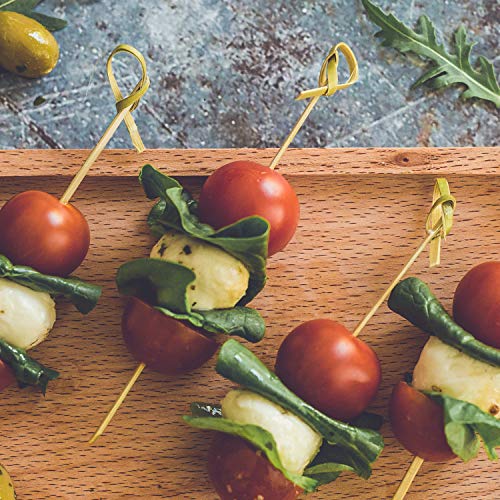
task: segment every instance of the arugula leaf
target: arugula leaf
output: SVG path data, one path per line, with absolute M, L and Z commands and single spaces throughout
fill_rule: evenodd
M 47 293 L 54 297 L 64 297 L 70 301 L 81 313 L 86 314 L 90 312 L 96 305 L 102 293 L 102 288 L 98 286 L 87 283 L 77 278 L 72 277 L 66 278 L 55 276 L 45 275 L 27 266 L 14 266 L 7 257 L 0 255 L 0 278 L 5 278 L 16 283 L 27 287 L 33 290 Z
M 387 304 L 391 310 L 402 316 L 416 326 L 430 335 L 434 335 L 447 344 L 478 360 L 500 368 L 500 350 L 482 343 L 469 333 L 455 323 L 425 283 L 416 277 L 409 277 L 399 283 L 392 291 Z
M 433 392 L 421 391 L 443 407 L 444 417 L 444 428 L 447 441 L 453 452 L 463 460 L 467 461 L 477 456 L 480 446 L 479 436 L 482 440 L 489 459 L 495 461 L 498 457 L 495 448 L 500 446 L 500 420 L 485 412 L 475 405 L 461 400 L 456 399 L 438 392 Z
M 216 231 L 210 226 L 199 221 L 196 212 L 196 202 L 182 187 L 176 180 L 163 174 L 150 165 L 146 165 L 142 168 L 139 178 L 147 197 L 151 199 L 161 198 L 149 213 L 148 223 L 153 233 L 158 236 L 164 235 L 165 230 L 172 229 L 179 231 L 199 240 L 218 246 L 242 262 L 250 273 L 249 285 L 246 294 L 237 305 L 244 305 L 251 301 L 260 291 L 264 287 L 266 280 L 266 266 L 269 231 L 269 223 L 263 218 L 256 216 L 246 218 Z
M 21 387 L 30 386 L 39 386 L 43 394 L 45 395 L 48 383 L 59 376 L 58 372 L 50 368 L 44 366 L 28 356 L 25 350 L 13 346 L 0 338 L 0 359 L 6 363 L 12 370 Z
M 424 15 L 419 18 L 419 24 L 420 32 L 415 32 L 392 14 L 387 14 L 369 0 L 362 0 L 363 5 L 370 20 L 382 28 L 375 36 L 383 39 L 382 45 L 392 47 L 403 53 L 412 52 L 421 57 L 433 61 L 432 67 L 414 83 L 414 88 L 426 82 L 435 89 L 440 89 L 458 83 L 463 84 L 468 88 L 462 94 L 463 99 L 467 99 L 475 97 L 493 102 L 496 106 L 500 108 L 500 88 L 496 80 L 492 63 L 482 56 L 478 57 L 479 65 L 479 71 L 473 68 L 470 61 L 471 50 L 474 44 L 467 41 L 467 35 L 464 26 L 460 26 L 454 35 L 455 49 L 455 54 L 448 53 L 444 46 L 437 41 L 435 27 L 429 18 Z
M 220 417 L 196 417 L 184 416 L 183 419 L 190 425 L 200 429 L 216 431 L 225 433 L 240 437 L 247 441 L 263 452 L 271 464 L 277 469 L 289 480 L 300 487 L 307 492 L 311 492 L 315 490 L 317 483 L 314 479 L 292 473 L 285 468 L 281 462 L 275 441 L 271 433 L 258 426 L 249 424 L 242 424 Z
M 116 277 L 116 281 L 119 292 L 124 295 L 134 296 L 156 306 L 157 309 L 166 315 L 182 321 L 188 321 L 194 326 L 210 332 L 242 337 L 251 342 L 259 342 L 265 334 L 265 322 L 257 311 L 246 307 L 237 306 L 233 308 L 207 311 L 193 311 L 187 300 L 187 294 L 188 286 L 195 280 L 195 273 L 183 265 L 158 259 L 142 258 L 123 264 L 119 269 Z
M 57 31 L 65 28 L 68 24 L 66 20 L 60 19 L 36 12 L 33 9 L 43 0 L 7 0 L 0 4 L 0 11 L 6 11 L 17 12 L 33 19 L 37 21 L 50 31 Z
M 340 421 L 333 420 L 306 403 L 292 392 L 250 351 L 237 341 L 230 339 L 224 343 L 220 350 L 216 366 L 216 371 L 223 376 L 265 397 L 295 414 L 332 444 L 336 445 L 349 460 L 353 470 L 359 475 L 366 479 L 371 475 L 371 463 L 376 460 L 383 448 L 383 440 L 380 434 L 372 430 L 358 428 Z

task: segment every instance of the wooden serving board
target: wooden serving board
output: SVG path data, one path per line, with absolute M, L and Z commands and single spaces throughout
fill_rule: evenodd
M 20 500 L 153 498 L 216 499 L 205 471 L 210 434 L 183 425 L 181 416 L 188 413 L 190 401 L 218 402 L 232 385 L 214 372 L 214 360 L 192 374 L 172 379 L 146 370 L 103 437 L 92 448 L 86 443 L 136 365 L 122 343 L 120 328 L 122 302 L 113 285 L 117 266 L 130 259 L 148 255 L 153 242 L 145 220 L 152 203 L 145 198 L 136 178 L 139 167 L 149 162 L 169 174 L 178 176 L 183 185 L 197 194 L 207 174 L 228 161 L 242 158 L 269 163 L 274 150 L 154 150 L 138 155 L 130 151 L 104 152 L 73 200 L 88 218 L 92 233 L 90 253 L 77 275 L 104 286 L 103 298 L 91 315 L 82 316 L 62 300 L 58 305 L 58 321 L 49 339 L 31 352 L 34 357 L 61 372 L 61 378 L 50 386 L 46 398 L 35 392 L 11 388 L 2 393 L 0 403 L 1 462 L 11 471 Z M 436 176 L 446 176 L 458 201 L 454 227 L 443 248 L 441 267 L 427 269 L 427 255 L 417 262 L 412 272 L 428 282 L 448 307 L 457 283 L 470 267 L 482 261 L 500 259 L 500 148 L 464 149 L 314 149 L 289 151 L 280 167 L 296 190 L 301 202 L 301 222 L 295 238 L 285 251 L 269 259 L 269 283 L 253 303 L 266 319 L 268 327 L 266 338 L 251 349 L 272 367 L 279 344 L 289 331 L 308 318 L 327 317 L 339 320 L 352 329 L 372 305 L 424 236 L 423 228 Z M 84 151 L 0 151 L 0 204 L 22 190 L 37 189 L 60 195 L 88 152 Z M 499 464 L 490 463 L 484 453 L 470 463 L 424 464 L 407 499 L 498 499 Z M 378 353 L 383 367 L 383 384 L 372 409 L 385 415 L 390 388 L 413 368 L 426 337 L 383 306 L 361 335 Z M 308 498 L 317 499 L 390 499 L 412 458 L 395 440 L 387 423 L 382 429 L 387 445 L 368 482 L 348 473 Z

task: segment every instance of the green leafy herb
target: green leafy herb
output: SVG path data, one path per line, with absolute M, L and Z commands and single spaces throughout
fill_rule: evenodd
M 392 14 L 387 14 L 369 0 L 361 0 L 370 20 L 382 29 L 375 35 L 383 40 L 382 45 L 392 47 L 403 53 L 412 52 L 421 57 L 433 61 L 433 66 L 415 82 L 414 87 L 426 83 L 436 89 L 440 89 L 457 83 L 464 84 L 467 88 L 461 96 L 466 99 L 475 97 L 493 102 L 498 108 L 500 104 L 500 88 L 496 80 L 493 64 L 481 55 L 478 59 L 479 63 L 479 71 L 472 67 L 470 57 L 473 44 L 467 41 L 467 35 L 464 26 L 460 26 L 454 35 L 455 47 L 455 54 L 448 53 L 444 46 L 437 41 L 435 26 L 426 15 L 419 17 L 419 24 L 420 32 L 417 33 L 403 23 Z
M 331 419 L 303 401 L 292 392 L 250 351 L 238 342 L 234 340 L 228 340 L 223 344 L 218 357 L 216 369 L 223 376 L 265 397 L 295 414 L 326 439 L 329 444 L 336 445 L 354 471 L 363 478 L 368 478 L 371 473 L 371 463 L 376 460 L 383 448 L 383 440 L 380 434 L 372 430 L 358 428 L 342 422 Z
M 81 313 L 86 314 L 92 310 L 96 305 L 100 297 L 102 291 L 101 287 L 87 283 L 76 278 L 66 278 L 55 276 L 44 275 L 29 267 L 13 265 L 7 257 L 0 255 L 0 278 L 5 278 L 36 291 L 45 292 L 54 297 L 66 297 Z
M 409 277 L 402 281 L 395 287 L 390 296 L 388 302 L 390 309 L 399 314 L 419 328 L 429 334 L 437 337 L 447 344 L 478 360 L 488 363 L 496 367 L 500 367 L 500 351 L 479 341 L 472 335 L 455 323 L 425 283 L 416 277 Z
M 117 286 L 121 294 L 138 297 L 155 306 L 161 312 L 176 319 L 189 322 L 194 326 L 210 332 L 242 337 L 251 342 L 259 342 L 265 334 L 265 324 L 258 311 L 245 307 L 239 306 L 229 309 L 224 309 L 205 311 L 193 311 L 187 300 L 187 293 L 188 287 L 195 279 L 194 272 L 180 264 L 158 259 L 144 258 L 128 262 L 119 268 L 116 279 Z
M 343 471 L 356 471 L 350 458 L 341 447 L 333 446 L 327 442 L 323 442 L 319 452 L 305 470 L 303 474 L 316 480 L 318 486 L 335 481 Z
M 33 10 L 43 0 L 4 0 L 0 5 L 0 11 L 8 11 L 15 12 L 22 14 L 35 20 L 44 26 L 50 31 L 57 31 L 67 27 L 67 21 L 40 13 Z
M 470 403 L 453 398 L 437 392 L 423 392 L 443 407 L 444 417 L 444 428 L 447 441 L 453 452 L 463 460 L 467 461 L 477 456 L 479 451 L 481 442 L 479 438 L 483 441 L 485 449 L 490 460 L 496 460 L 498 457 L 495 448 L 500 446 L 500 420 L 485 412 L 475 405 Z
M 216 231 L 210 226 L 200 222 L 196 213 L 196 203 L 176 180 L 164 175 L 149 164 L 142 168 L 140 175 L 140 180 L 147 196 L 151 199 L 161 198 L 149 213 L 148 222 L 154 234 L 160 236 L 164 234 L 165 230 L 177 230 L 199 240 L 206 242 L 221 248 L 242 262 L 250 273 L 249 285 L 246 294 L 240 301 L 238 305 L 244 305 L 254 298 L 265 285 L 266 277 L 266 266 L 269 231 L 269 222 L 258 216 L 249 217 Z
M 36 107 L 40 106 L 46 102 L 46 98 L 42 96 L 37 96 L 34 101 L 34 106 Z
M 45 394 L 48 383 L 59 376 L 58 372 L 44 366 L 28 356 L 26 352 L 22 349 L 14 347 L 0 338 L 0 359 L 6 363 L 12 370 L 18 382 L 21 387 L 30 386 L 39 387 L 44 395 Z
M 274 467 L 282 472 L 287 479 L 301 487 L 305 492 L 311 492 L 316 488 L 317 482 L 313 479 L 307 477 L 292 473 L 285 468 L 280 459 L 275 441 L 271 433 L 256 425 L 242 424 L 220 417 L 193 417 L 185 416 L 184 419 L 187 423 L 194 427 L 206 430 L 218 431 L 240 437 L 249 442 L 264 453 L 267 458 Z

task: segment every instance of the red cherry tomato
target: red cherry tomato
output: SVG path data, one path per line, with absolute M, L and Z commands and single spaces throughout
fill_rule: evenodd
M 176 375 L 188 372 L 201 366 L 216 352 L 218 345 L 215 341 L 189 327 L 183 323 L 167 316 L 138 299 L 134 297 L 129 299 L 124 311 L 122 319 L 122 330 L 125 342 L 128 349 L 137 361 L 144 362 L 148 368 L 167 375 Z
M 268 252 L 272 255 L 282 250 L 292 238 L 298 225 L 300 209 L 298 199 L 292 187 L 281 174 L 257 163 L 245 161 L 238 161 L 224 165 L 213 173 L 206 181 L 201 191 L 199 202 L 200 219 L 218 229 L 246 217 L 258 215 L 266 219 L 271 225 Z
M 221 500 L 254 500 L 258 499 L 273 500 L 293 500 L 300 494 L 301 489 L 286 479 L 280 471 L 273 467 L 262 452 L 257 450 L 244 439 L 223 433 L 217 433 L 209 452 L 208 468 L 210 477 Z
M 471 269 L 460 282 L 455 292 L 453 306 L 453 313 L 455 321 L 467 331 L 479 340 L 500 350 L 500 261 L 483 263 Z
M 14 264 L 29 266 L 44 274 L 66 276 L 75 270 L 85 258 L 90 244 L 90 231 L 87 223 L 80 211 L 70 204 L 64 205 L 55 197 L 47 193 L 39 191 L 26 191 L 15 196 L 8 201 L 0 211 L 0 253 L 8 257 Z
M 8 387 L 16 381 L 13 371 L 11 369 L 7 364 L 0 360 L 0 392 L 4 390 L 4 389 Z
M 413 454 L 427 461 L 437 462 L 450 460 L 455 457 L 448 444 L 445 436 L 443 410 L 440 405 L 404 382 L 399 382 L 394 388 L 390 401 L 390 419 L 393 431 L 396 437 L 405 448 Z
M 327 319 L 316 319 L 304 323 L 290 333 L 279 348 L 275 367 L 277 374 L 287 387 L 312 406 L 333 418 L 348 421 L 360 415 L 374 398 L 381 382 L 381 371 L 379 361 L 374 351 L 363 341 L 355 337 L 340 323 Z

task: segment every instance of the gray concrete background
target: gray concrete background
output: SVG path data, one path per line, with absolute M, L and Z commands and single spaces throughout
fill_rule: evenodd
M 55 71 L 43 80 L 31 81 L 0 72 L 0 148 L 91 148 L 114 115 L 114 101 L 105 76 L 105 61 L 108 53 L 119 43 L 132 43 L 147 56 L 152 87 L 134 114 L 146 146 L 150 148 L 273 147 L 278 145 L 302 110 L 305 104 L 292 100 L 299 90 L 315 86 L 320 65 L 330 46 L 339 41 L 347 41 L 353 48 L 360 62 L 360 81 L 355 87 L 321 100 L 295 142 L 294 146 L 490 146 L 499 144 L 499 112 L 489 103 L 458 100 L 459 88 L 436 92 L 421 88 L 410 91 L 410 85 L 424 72 L 425 64 L 419 61 L 420 68 L 392 49 L 381 48 L 373 36 L 377 29 L 365 16 L 359 0 L 278 1 L 260 0 L 65 0 L 45 0 L 37 10 L 66 18 L 70 26 L 55 34 L 61 46 L 61 60 Z M 383 9 L 390 8 L 402 19 L 413 24 L 421 14 L 427 13 L 447 43 L 455 29 L 463 22 L 476 43 L 473 54 L 482 54 L 494 61 L 497 74 L 500 67 L 498 50 L 500 9 L 498 0 L 412 0 L 396 1 L 378 0 Z M 123 125 L 111 142 L 112 147 L 132 147 Z M 122 80 L 131 84 L 137 80 L 123 64 L 117 63 L 117 73 L 122 69 Z M 33 104 L 39 95 L 47 101 L 38 107 Z

